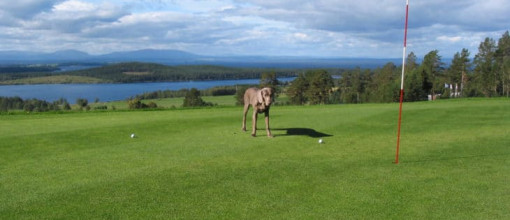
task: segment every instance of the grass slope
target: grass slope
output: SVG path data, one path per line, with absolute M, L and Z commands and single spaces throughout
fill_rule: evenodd
M 171 98 L 155 99 L 141 100 L 141 102 L 147 104 L 151 102 L 156 103 L 159 108 L 182 108 L 184 97 L 179 97 L 177 98 Z M 201 97 L 205 102 L 209 102 L 215 105 L 220 106 L 231 106 L 229 107 L 235 106 L 236 101 L 233 95 L 229 95 L 225 96 L 205 96 Z M 116 110 L 125 110 L 129 109 L 128 104 L 126 100 L 117 101 L 102 103 L 104 102 L 94 103 L 90 103 L 91 108 L 106 105 L 109 109 L 113 109 L 114 106 Z
M 182 108 L 184 97 L 180 97 L 178 98 L 168 98 L 156 99 L 140 100 L 146 104 L 152 102 L 156 103 L 158 107 L 163 108 Z M 206 102 L 209 102 L 215 105 L 224 107 L 227 106 L 236 106 L 236 98 L 232 95 L 226 95 L 224 96 L 204 96 L 200 97 Z M 115 106 L 115 110 L 124 110 L 128 109 L 127 101 L 123 100 L 121 101 L 117 101 L 102 103 L 104 102 L 94 103 L 89 103 L 92 108 L 99 106 L 106 105 L 109 109 L 113 109 L 112 106 Z M 275 99 L 275 104 L 280 105 L 288 102 L 289 98 L 284 93 Z
M 335 105 L 327 106 L 275 106 L 272 110 L 271 121 L 275 138 L 265 138 L 263 129 L 258 131 L 258 137 L 252 138 L 249 133 L 240 132 L 242 109 L 238 107 L 181 110 L 97 112 L 58 114 L 0 115 L 0 219 L 30 218 L 35 219 L 147 218 L 178 219 L 344 219 L 348 218 L 381 219 L 508 219 L 510 202 L 510 102 L 506 99 L 475 99 L 414 103 L 405 103 L 404 108 L 400 165 L 391 164 L 394 160 L 398 104 Z M 322 137 L 326 144 L 316 143 Z M 259 127 L 263 128 L 263 120 L 259 120 Z M 128 138 L 134 132 L 138 138 Z

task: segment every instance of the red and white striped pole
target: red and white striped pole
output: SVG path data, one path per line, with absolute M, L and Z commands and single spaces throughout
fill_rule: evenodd
M 399 163 L 399 156 L 400 140 L 401 126 L 402 112 L 402 108 L 404 92 L 404 74 L 405 70 L 406 52 L 407 36 L 408 18 L 409 0 L 406 0 L 406 13 L 405 22 L 404 43 L 403 49 L 402 70 L 401 78 L 400 99 L 399 111 L 398 126 L 397 142 L 396 153 L 396 158 L 394 163 L 397 164 Z

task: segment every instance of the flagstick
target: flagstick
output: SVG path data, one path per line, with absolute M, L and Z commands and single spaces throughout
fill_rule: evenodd
M 396 152 L 396 158 L 394 163 L 397 164 L 399 163 L 399 158 L 400 138 L 401 128 L 402 108 L 403 103 L 404 87 L 404 76 L 405 68 L 406 50 L 407 36 L 408 18 L 409 0 L 406 0 L 406 14 L 405 23 L 404 44 L 403 50 L 402 69 L 401 79 L 400 98 L 399 112 L 398 125 L 397 143 Z

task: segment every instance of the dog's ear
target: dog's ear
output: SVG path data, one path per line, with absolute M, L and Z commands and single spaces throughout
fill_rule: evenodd
M 264 103 L 263 94 L 264 90 L 262 89 L 258 91 L 257 94 L 257 99 L 259 103 Z
M 268 93 L 272 98 L 274 94 L 274 89 L 271 87 L 267 87 L 265 88 Z

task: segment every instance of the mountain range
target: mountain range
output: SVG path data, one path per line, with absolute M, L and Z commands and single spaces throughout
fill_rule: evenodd
M 391 61 L 398 65 L 401 59 L 390 58 L 386 59 L 360 58 L 328 58 L 306 57 L 278 56 L 208 56 L 200 55 L 178 50 L 164 50 L 147 49 L 143 50 L 120 52 L 116 52 L 100 55 L 93 55 L 77 50 L 64 50 L 51 53 L 46 53 L 19 51 L 0 51 L 0 65 L 25 64 L 51 64 L 74 63 L 106 63 L 129 62 L 147 62 L 158 63 L 168 65 L 217 65 L 241 67 L 265 67 L 288 68 L 326 68 L 330 67 L 347 68 L 359 67 L 364 68 L 369 68 L 380 67 Z

